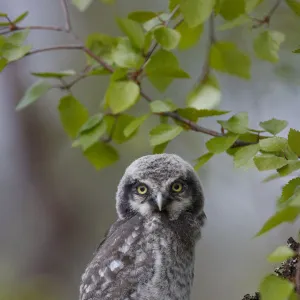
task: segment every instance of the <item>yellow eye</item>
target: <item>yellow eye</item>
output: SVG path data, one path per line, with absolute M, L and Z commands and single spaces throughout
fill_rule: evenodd
M 137 192 L 142 195 L 146 194 L 148 190 L 146 186 L 145 185 L 141 185 L 137 187 Z
M 178 193 L 182 191 L 183 187 L 181 183 L 176 182 L 176 184 L 175 182 L 172 186 L 172 191 Z

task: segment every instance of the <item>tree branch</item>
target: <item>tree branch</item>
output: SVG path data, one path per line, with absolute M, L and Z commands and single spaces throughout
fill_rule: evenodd
M 13 28 L 4 28 L 7 29 L 1 32 L 0 33 L 1 35 L 5 35 L 15 31 L 19 31 L 28 29 L 31 30 L 44 30 L 51 31 L 64 32 L 65 30 L 65 29 L 60 27 L 54 26 L 17 26 Z
M 296 285 L 295 291 L 297 292 L 297 282 L 299 271 L 299 254 L 300 244 L 297 242 L 291 237 L 287 240 L 287 246 L 292 249 L 295 253 L 297 253 L 294 257 L 290 258 L 282 263 L 281 263 L 280 267 L 276 268 L 274 271 L 277 276 L 281 277 L 290 281 Z M 257 291 L 255 295 L 251 296 L 248 294 L 244 296 L 242 300 L 259 300 L 261 299 L 260 295 Z
M 37 49 L 31 51 L 26 54 L 25 56 L 27 56 L 39 53 L 52 51 L 59 50 L 83 50 L 84 47 L 82 45 L 78 45 L 74 44 L 75 45 L 69 44 L 71 45 L 61 45 L 49 47 Z
M 81 43 L 80 44 L 68 45 L 61 45 L 45 48 L 37 49 L 30 52 L 25 55 L 27 56 L 39 53 L 57 50 L 81 50 L 101 65 L 105 69 L 111 73 L 115 72 L 114 71 L 113 67 L 106 63 L 105 60 L 94 53 L 89 49 Z M 224 133 L 215 131 L 201 126 L 189 120 L 182 117 L 176 112 L 165 112 L 156 114 L 163 116 L 166 116 L 181 123 L 186 125 L 189 129 L 196 132 L 200 132 L 211 136 L 218 137 L 224 136 Z M 27 28 L 32 29 L 39 30 L 62 31 L 70 33 L 78 40 L 79 40 L 76 36 L 72 31 L 72 25 L 71 27 L 70 17 L 66 0 L 60 0 L 64 11 L 65 19 L 66 24 L 64 28 L 53 26 L 37 26 L 17 27 L 10 31 L 18 30 L 22 30 Z M 212 14 L 210 21 L 210 45 L 215 42 L 213 16 Z M 86 74 L 80 76 L 70 83 L 62 86 L 55 86 L 62 89 L 71 87 L 82 79 L 86 77 Z M 249 145 L 254 143 L 237 140 L 231 147 L 237 147 Z M 141 88 L 140 93 L 143 98 L 149 102 L 153 101 Z M 166 24 L 167 25 L 178 10 L 180 6 L 176 6 L 176 7 L 172 12 Z M 150 58 L 153 53 L 158 46 L 156 42 L 149 52 L 150 56 L 147 55 L 146 60 Z M 184 20 L 182 19 L 174 26 L 177 27 Z M 1 34 L 6 34 L 2 32 Z

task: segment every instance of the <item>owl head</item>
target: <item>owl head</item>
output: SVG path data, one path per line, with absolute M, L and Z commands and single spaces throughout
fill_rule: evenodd
M 157 214 L 164 214 L 171 220 L 175 220 L 181 215 L 188 212 L 197 216 L 202 212 L 204 201 L 203 190 L 199 179 L 192 166 L 177 155 L 171 154 L 158 154 L 144 156 L 134 161 L 126 170 L 119 184 L 116 197 L 117 202 L 116 205 L 118 214 L 121 219 L 129 218 L 135 214 L 139 214 L 145 217 L 150 217 Z

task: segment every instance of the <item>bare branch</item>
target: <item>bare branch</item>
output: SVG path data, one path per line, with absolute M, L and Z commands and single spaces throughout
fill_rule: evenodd
M 294 284 L 296 285 L 295 287 L 295 291 L 299 293 L 297 290 L 297 284 L 299 274 L 299 254 L 300 244 L 297 242 L 291 237 L 287 240 L 287 246 L 293 250 L 296 253 L 295 256 L 288 259 L 282 263 L 281 263 L 280 267 L 276 268 L 274 272 L 278 276 L 285 279 L 290 281 Z M 256 291 L 255 295 L 251 296 L 248 294 L 244 296 L 242 300 L 259 300 L 261 299 L 260 294 Z
M 65 31 L 65 29 L 60 27 L 54 26 L 17 26 L 14 28 L 6 28 L 6 30 L 1 32 L 0 33 L 2 35 L 8 34 L 15 31 L 19 31 L 28 29 L 31 30 L 41 30 L 54 31 L 61 32 Z
M 50 47 L 37 49 L 33 50 L 26 54 L 26 56 L 27 56 L 39 53 L 52 51 L 59 50 L 83 50 L 83 46 L 82 45 L 78 45 L 74 44 L 75 45 L 70 44 L 72 45 L 61 45 Z
M 70 18 L 70 16 L 68 8 L 67 0 L 61 0 L 61 4 L 65 18 L 65 31 L 67 32 L 71 32 L 72 30 Z

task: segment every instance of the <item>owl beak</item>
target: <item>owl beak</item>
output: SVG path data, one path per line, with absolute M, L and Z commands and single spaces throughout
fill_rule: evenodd
M 161 211 L 163 207 L 164 201 L 162 194 L 160 192 L 157 194 L 156 201 L 157 205 L 159 209 L 159 211 Z

